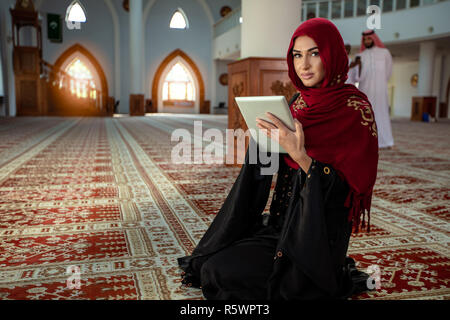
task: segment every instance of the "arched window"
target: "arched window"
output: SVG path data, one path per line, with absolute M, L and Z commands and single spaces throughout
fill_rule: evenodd
M 75 79 L 70 79 L 70 91 L 79 98 L 87 98 L 96 99 L 97 97 L 96 87 L 94 82 L 94 78 L 91 71 L 89 69 L 79 58 L 75 58 L 65 69 L 65 72 Z
M 85 12 L 86 12 L 82 5 L 79 1 L 75 0 L 68 6 L 66 13 L 66 21 L 77 22 L 86 22 L 87 20 Z
M 193 79 L 186 67 L 181 64 L 183 63 L 177 62 L 172 68 L 167 75 L 164 82 L 163 87 L 163 103 L 166 105 L 174 105 L 174 102 L 186 102 L 185 105 L 192 105 L 195 100 L 195 88 L 194 84 Z
M 199 69 L 193 60 L 185 53 L 181 49 L 176 49 L 167 56 L 160 64 L 154 76 L 152 88 L 152 103 L 157 112 L 180 113 L 201 113 L 205 105 L 205 87 L 202 75 Z M 168 100 L 170 99 L 184 99 L 182 100 Z
M 173 29 L 186 29 L 189 27 L 188 22 L 188 20 L 185 14 L 181 8 L 178 8 L 176 12 L 173 15 L 170 22 L 170 28 Z

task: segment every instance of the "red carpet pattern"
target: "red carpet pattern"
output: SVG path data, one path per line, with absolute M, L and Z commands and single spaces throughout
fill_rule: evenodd
M 216 128 L 225 131 L 227 118 L 223 116 L 157 115 L 148 117 L 96 118 L 28 118 L 0 119 L 0 299 L 202 299 L 201 290 L 181 287 L 176 258 L 191 252 L 222 204 L 240 170 L 222 165 L 172 164 L 170 160 L 172 147 L 179 143 L 169 141 L 173 130 L 181 128 L 193 132 L 193 120 L 202 120 L 203 129 Z M 450 299 L 449 207 L 450 177 L 450 123 L 414 123 L 404 120 L 394 120 L 393 125 L 396 149 L 380 151 L 380 161 L 372 214 L 372 232 L 353 235 L 348 254 L 355 258 L 361 270 L 376 264 L 381 272 L 381 288 L 352 299 Z M 67 283 L 74 275 L 68 272 L 69 267 L 79 267 L 79 288 L 74 288 Z

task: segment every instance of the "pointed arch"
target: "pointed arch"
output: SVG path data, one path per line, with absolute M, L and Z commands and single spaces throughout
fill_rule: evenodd
M 86 48 L 81 45 L 77 43 L 63 52 L 60 56 L 56 61 L 54 65 L 56 69 L 62 69 L 65 64 L 70 63 L 69 59 L 73 56 L 78 53 L 87 59 L 94 69 L 99 79 L 100 87 L 102 95 L 102 106 L 105 110 L 108 99 L 108 85 L 106 77 L 102 67 L 96 58 Z
M 199 104 L 198 108 L 198 112 L 205 102 L 205 87 L 202 76 L 197 66 L 193 60 L 185 53 L 181 49 L 176 49 L 165 58 L 162 62 L 158 68 L 156 72 L 153 80 L 152 91 L 152 101 L 154 109 L 157 113 L 161 89 L 160 87 L 162 77 L 172 62 L 178 58 L 181 58 L 193 72 L 198 86 L 197 91 Z
M 189 20 L 186 14 L 183 10 L 182 8 L 178 8 L 173 14 L 170 20 L 169 27 L 172 29 L 189 29 Z M 180 23 L 182 24 L 179 26 L 176 24 L 178 24 Z M 182 27 L 181 25 L 185 25 L 183 26 Z

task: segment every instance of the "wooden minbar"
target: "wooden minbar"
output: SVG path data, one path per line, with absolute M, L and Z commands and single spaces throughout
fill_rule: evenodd
M 228 128 L 234 130 L 241 129 L 245 132 L 248 129 L 235 101 L 235 97 L 256 96 L 269 96 L 284 95 L 288 102 L 296 92 L 296 90 L 289 78 L 286 58 L 274 58 L 251 57 L 228 64 L 228 79 L 229 83 L 228 100 Z M 234 162 L 233 166 L 241 166 L 245 157 L 245 153 L 237 151 L 237 142 L 238 138 L 234 136 Z M 245 149 L 247 149 L 249 140 L 246 139 Z M 230 165 L 229 160 L 226 164 Z M 228 144 L 232 143 L 229 140 Z
M 15 77 L 16 98 L 17 112 L 17 116 L 31 116 L 42 115 L 46 113 L 44 102 L 43 104 L 42 88 L 44 84 L 40 76 L 41 72 L 42 46 L 42 40 L 41 25 L 38 17 L 38 13 L 35 9 L 32 1 L 17 0 L 14 8 L 10 9 L 12 21 L 13 39 L 13 62 Z M 36 40 L 35 46 L 22 43 L 20 37 L 20 30 L 25 27 L 31 28 L 35 30 Z

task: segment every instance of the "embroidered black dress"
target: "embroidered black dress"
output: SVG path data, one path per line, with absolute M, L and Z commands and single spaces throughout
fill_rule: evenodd
M 201 287 L 206 299 L 219 300 L 237 299 L 242 300 L 265 299 L 280 300 L 330 298 L 347 298 L 366 289 L 366 282 L 368 275 L 356 269 L 353 259 L 346 257 L 351 231 L 351 224 L 348 220 L 348 209 L 344 205 L 349 188 L 346 182 L 339 177 L 332 167 L 314 160 L 308 173 L 288 167 L 280 155 L 278 176 L 270 210 L 270 216 L 261 215 L 269 198 L 272 176 L 261 176 L 262 163 L 250 164 L 248 154 L 238 177 L 223 206 L 191 255 L 177 259 L 183 272 L 183 283 L 189 286 Z

